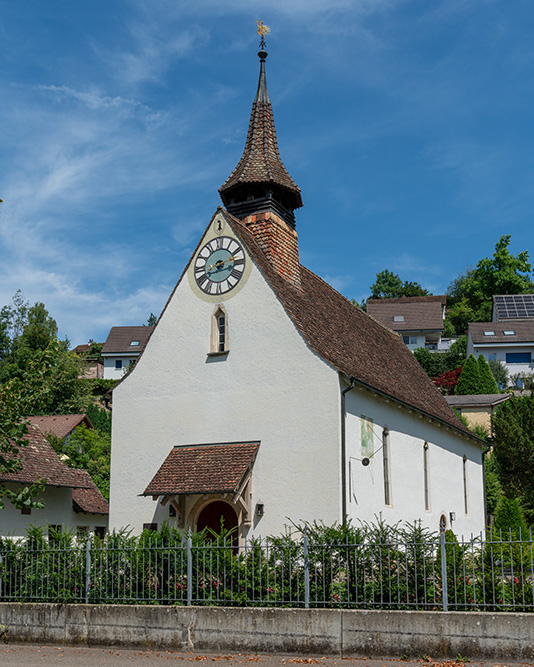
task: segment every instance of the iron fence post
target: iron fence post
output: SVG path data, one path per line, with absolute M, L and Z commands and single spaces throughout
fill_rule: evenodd
M 443 531 L 440 535 L 441 557 L 442 590 L 442 601 L 443 611 L 448 611 L 448 591 L 447 572 L 446 551 L 446 547 L 445 534 Z
M 90 593 L 91 555 L 91 538 L 89 534 L 85 547 L 85 603 L 88 604 L 89 602 Z
M 309 540 L 308 536 L 307 523 L 304 528 L 303 541 L 304 570 L 304 588 L 305 604 L 305 608 L 309 608 L 310 604 L 310 592 L 309 569 Z
M 187 541 L 187 605 L 190 606 L 192 605 L 192 574 L 193 570 L 192 555 L 192 538 L 191 529 L 189 529 Z

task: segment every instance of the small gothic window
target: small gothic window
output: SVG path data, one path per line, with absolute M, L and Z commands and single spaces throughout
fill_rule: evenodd
M 223 354 L 228 351 L 228 319 L 226 311 L 222 305 L 218 305 L 215 310 L 212 316 L 210 354 Z
M 447 521 L 446 517 L 443 513 L 440 517 L 439 524 L 439 532 L 441 533 L 445 533 L 447 529 Z
M 469 513 L 468 494 L 468 490 L 467 467 L 467 457 L 464 453 L 463 460 L 463 480 L 464 502 L 464 509 L 465 515 Z

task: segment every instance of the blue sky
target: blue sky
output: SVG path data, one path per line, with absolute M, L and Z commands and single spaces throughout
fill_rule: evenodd
M 267 75 L 282 159 L 302 191 L 304 207 L 296 212 L 302 262 L 348 297 L 365 298 L 377 272 L 387 268 L 439 295 L 457 275 L 489 255 L 501 234 L 512 234 L 511 252 L 531 249 L 534 196 L 533 96 L 534 92 L 534 3 L 530 0 L 232 0 L 142 0 L 46 0 L 6 1 L 0 19 L 1 88 L 0 215 L 0 306 L 19 288 L 30 302 L 43 301 L 73 345 L 92 339 L 103 341 L 112 325 L 142 324 L 152 311 L 158 315 L 220 200 L 217 191 L 241 156 L 258 75 L 256 18 L 269 25 Z

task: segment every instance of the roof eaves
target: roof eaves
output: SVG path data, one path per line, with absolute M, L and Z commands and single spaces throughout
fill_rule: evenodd
M 404 401 L 398 398 L 360 380 L 354 377 L 348 377 L 343 373 L 348 382 L 361 387 L 380 396 L 385 399 L 396 403 L 409 411 L 416 412 L 430 420 L 436 422 L 447 429 L 456 431 L 460 435 L 467 437 L 485 446 L 487 443 L 473 433 L 464 430 L 442 419 Z

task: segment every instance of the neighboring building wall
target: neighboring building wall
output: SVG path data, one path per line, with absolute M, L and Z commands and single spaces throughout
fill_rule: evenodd
M 100 515 L 77 513 L 72 508 L 72 489 L 67 487 L 54 487 L 46 486 L 44 493 L 38 497 L 43 499 L 46 506 L 42 509 L 32 509 L 30 515 L 24 515 L 10 503 L 6 501 L 4 510 L 0 510 L 0 536 L 26 537 L 27 526 L 35 526 L 47 528 L 49 524 L 56 525 L 62 525 L 68 530 L 76 531 L 77 526 L 88 526 L 90 531 L 94 533 L 95 527 L 107 527 L 108 517 Z M 12 490 L 20 488 L 19 484 L 6 483 L 6 487 Z
M 257 268 L 253 266 L 248 281 L 239 292 L 224 302 L 228 323 L 229 351 L 227 355 L 210 357 L 211 320 L 216 306 L 200 299 L 194 294 L 185 275 L 173 295 L 133 372 L 113 392 L 113 437 L 111 474 L 110 530 L 128 526 L 137 534 L 145 523 L 161 523 L 169 517 L 169 509 L 149 498 L 139 497 L 174 445 L 246 441 L 261 441 L 252 476 L 252 510 L 258 502 L 264 505 L 265 512 L 262 518 L 253 516 L 248 536 L 280 534 L 291 519 L 295 521 L 320 519 L 329 524 L 341 519 L 340 482 L 340 394 L 338 373 L 310 350 Z
M 441 515 L 445 515 L 448 528 L 451 511 L 457 516 L 451 527 L 458 534 L 468 536 L 472 533 L 477 534 L 484 530 L 485 524 L 482 448 L 477 442 L 461 436 L 395 404 L 373 396 L 368 391 L 355 389 L 346 394 L 347 424 L 347 445 L 348 515 L 354 521 L 375 521 L 379 515 L 390 525 L 402 520 L 411 522 L 421 519 L 423 525 L 434 531 L 438 530 Z M 373 420 L 372 441 L 374 453 L 368 466 L 362 466 L 361 459 L 369 454 L 367 449 L 362 450 L 362 415 Z M 382 435 L 384 427 L 389 430 L 389 460 L 390 504 L 385 504 L 384 473 L 384 453 Z M 425 502 L 425 480 L 424 443 L 428 443 L 427 463 L 428 479 L 428 509 Z M 467 458 L 465 465 L 467 477 L 467 514 L 465 510 L 464 485 L 464 454 Z
M 481 426 L 489 430 L 491 426 L 491 417 L 492 409 L 490 406 L 484 407 L 479 407 L 471 406 L 467 407 L 455 408 L 461 415 L 467 419 L 470 427 Z
M 475 345 L 469 335 L 467 347 L 467 356 L 474 354 L 477 358 L 481 353 L 487 361 L 494 360 L 504 363 L 510 375 L 521 373 L 532 374 L 534 371 L 534 346 L 517 346 L 495 345 Z M 520 353 L 530 353 L 531 363 L 511 362 L 508 355 Z
M 130 364 L 134 362 L 137 357 L 127 357 L 118 356 L 114 357 L 110 357 L 104 358 L 104 370 L 103 375 L 104 379 L 120 380 L 124 375 Z M 116 368 L 116 363 L 118 360 L 121 364 L 121 368 Z
M 399 332 L 403 340 L 409 349 L 413 351 L 418 348 L 422 347 L 423 349 L 426 345 L 426 338 L 424 334 L 416 333 L 403 332 Z

